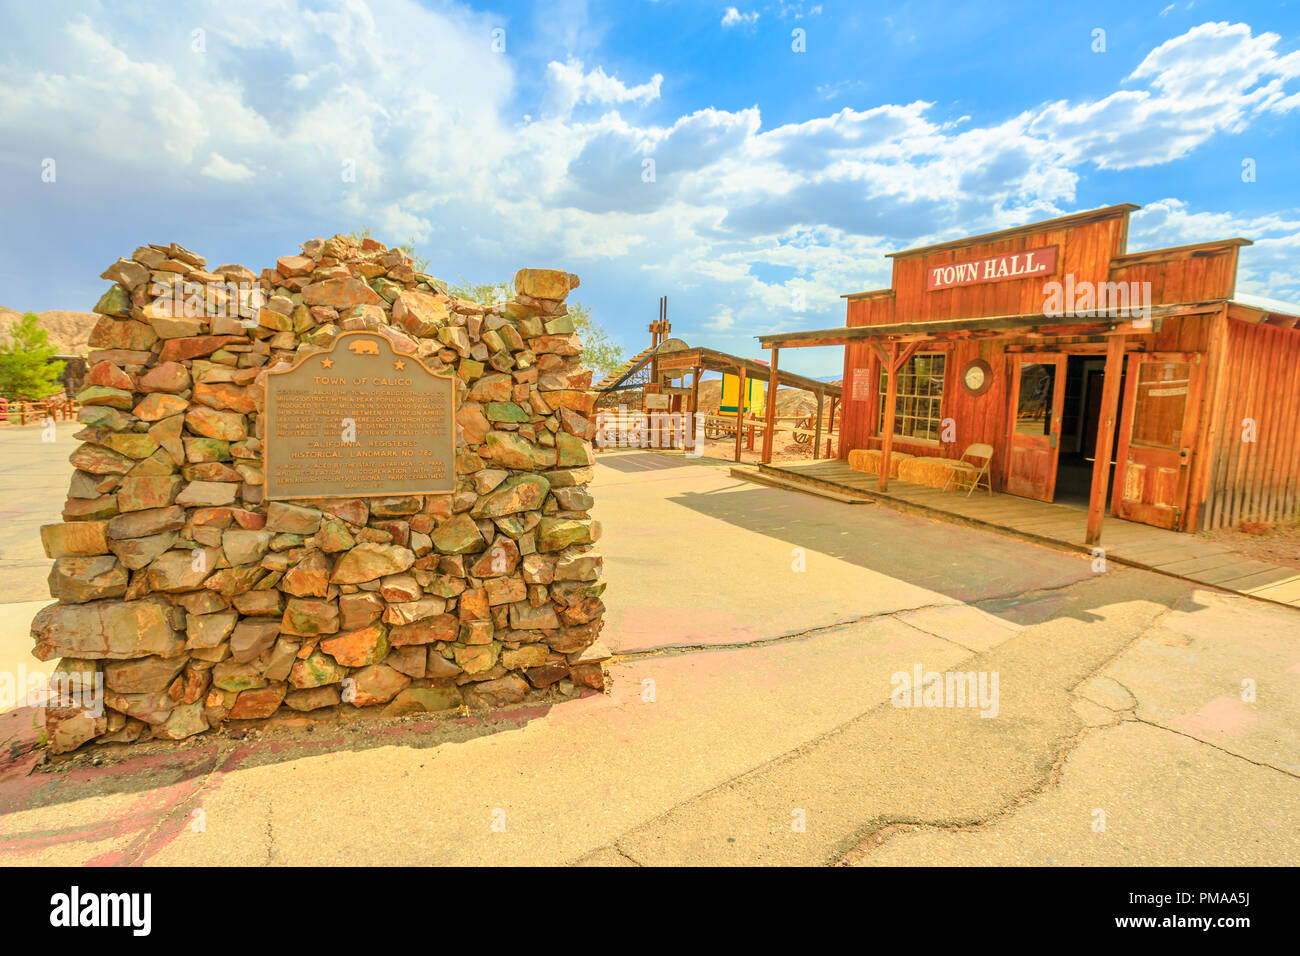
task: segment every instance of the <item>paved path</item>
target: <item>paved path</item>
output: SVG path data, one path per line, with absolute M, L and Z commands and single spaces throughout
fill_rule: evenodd
M 1300 612 L 1120 566 L 1095 575 L 1087 558 L 867 505 L 849 506 L 731 479 L 725 466 L 634 452 L 602 456 L 594 486 L 609 584 L 606 641 L 616 651 L 610 693 L 480 720 L 295 724 L 238 740 L 219 738 L 79 756 L 53 769 L 35 771 L 29 710 L 0 713 L 0 861 L 16 863 L 485 863 L 838 863 L 1295 863 L 1300 860 L 1300 650 Z M 996 716 L 981 717 L 979 708 L 891 707 L 894 674 L 923 671 L 997 674 Z M 0 672 L 25 656 L 31 603 L 0 610 Z
M 71 437 L 81 426 L 77 423 L 60 422 L 55 425 L 54 442 L 43 441 L 44 430 L 36 426 L 0 428 L 0 603 L 40 600 L 50 601 L 46 580 L 51 562 L 46 558 L 39 537 L 40 525 L 60 522 L 72 470 L 67 458 L 80 443 Z

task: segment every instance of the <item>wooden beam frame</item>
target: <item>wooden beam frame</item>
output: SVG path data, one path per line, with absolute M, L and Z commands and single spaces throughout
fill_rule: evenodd
M 890 342 L 888 355 L 876 345 L 882 359 L 881 369 L 888 371 L 888 376 L 885 400 L 886 402 L 881 439 L 882 443 L 880 465 L 879 490 L 886 491 L 888 487 L 889 466 L 893 442 L 893 427 L 897 401 L 897 378 L 902 366 L 915 355 L 923 343 L 913 342 L 905 345 L 899 342 Z
M 697 366 L 709 371 L 733 374 L 741 364 L 745 365 L 749 379 L 758 379 L 766 376 L 769 367 L 764 363 L 743 357 L 701 347 L 696 347 L 657 354 L 660 374 L 667 369 L 685 371 Z M 829 394 L 839 394 L 839 386 L 806 377 L 786 370 L 780 374 L 780 379 L 783 386 L 811 392 L 823 387 Z
M 817 406 L 813 444 L 813 459 L 816 460 L 820 458 L 820 444 L 822 432 L 822 418 L 824 403 L 824 391 L 820 390 L 817 393 Z
M 899 342 L 890 343 L 889 354 L 882 362 L 882 369 L 887 370 L 888 377 L 886 389 L 884 417 L 882 431 L 882 444 L 879 465 L 878 487 L 881 492 L 887 491 L 893 442 L 893 428 L 897 402 L 897 386 L 898 372 L 902 362 L 899 358 L 900 352 Z
M 737 400 L 735 446 L 734 459 L 738 464 L 741 460 L 743 424 L 747 393 L 747 381 L 746 366 L 742 363 L 737 363 L 737 370 L 739 387 Z
M 1220 299 L 1199 303 L 1152 306 L 1150 319 L 1128 319 L 1103 313 L 1068 318 L 1041 314 L 1025 314 L 845 327 L 784 333 L 775 333 L 757 336 L 762 348 L 784 348 L 847 345 L 864 342 L 875 344 L 896 341 L 957 341 L 979 338 L 1001 339 L 1040 336 L 1049 338 L 1102 335 L 1151 335 L 1160 332 L 1165 318 L 1218 312 L 1225 300 Z
M 698 410 L 699 388 L 702 371 L 701 367 L 695 366 L 693 370 L 689 427 L 682 430 L 690 435 L 690 447 L 694 450 L 699 450 L 699 445 L 702 436 L 698 435 L 698 421 L 696 414 Z
M 1102 396 L 1091 486 L 1085 544 L 1095 545 L 1100 542 L 1107 503 L 1115 432 L 1118 425 L 1120 386 L 1125 350 L 1125 336 L 1117 335 L 1108 339 Z
M 762 458 L 764 464 L 770 463 L 773 448 L 775 424 L 777 392 L 779 387 L 779 347 L 773 347 L 771 351 L 771 362 L 769 376 Z M 738 403 L 738 413 L 740 407 Z

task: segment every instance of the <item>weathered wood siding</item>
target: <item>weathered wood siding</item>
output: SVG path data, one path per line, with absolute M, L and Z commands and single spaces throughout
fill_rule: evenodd
M 1222 424 L 1215 437 L 1201 528 L 1207 530 L 1233 526 L 1245 521 L 1286 521 L 1300 515 L 1300 333 L 1279 327 L 1226 320 L 1226 354 L 1223 365 L 1226 381 L 1220 414 Z

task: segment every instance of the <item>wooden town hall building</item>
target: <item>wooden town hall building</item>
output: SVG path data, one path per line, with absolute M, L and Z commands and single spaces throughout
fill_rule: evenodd
M 983 461 L 967 454 L 972 446 L 988 446 L 990 491 L 1087 507 L 1087 541 L 1099 541 L 1104 515 L 1182 532 L 1291 518 L 1300 507 L 1300 309 L 1235 294 L 1239 250 L 1251 242 L 1238 238 L 1139 252 L 1127 250 L 1130 203 L 893 254 L 891 287 L 848 294 L 846 327 L 760 336 L 775 381 L 782 349 L 844 345 L 843 416 L 839 458 L 848 460 L 854 450 L 871 450 L 881 492 L 898 479 L 898 458 Z

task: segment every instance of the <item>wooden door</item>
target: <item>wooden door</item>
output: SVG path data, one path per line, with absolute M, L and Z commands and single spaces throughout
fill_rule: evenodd
M 1008 414 L 1010 426 L 1008 431 L 1004 489 L 1008 493 L 1050 502 L 1054 497 L 1065 388 L 1066 356 L 1062 354 L 1026 354 L 1014 356 L 1011 365 Z
M 1203 368 L 1200 355 L 1192 353 L 1130 354 L 1112 509 L 1116 516 L 1165 528 L 1183 530 L 1197 425 L 1200 411 Z

